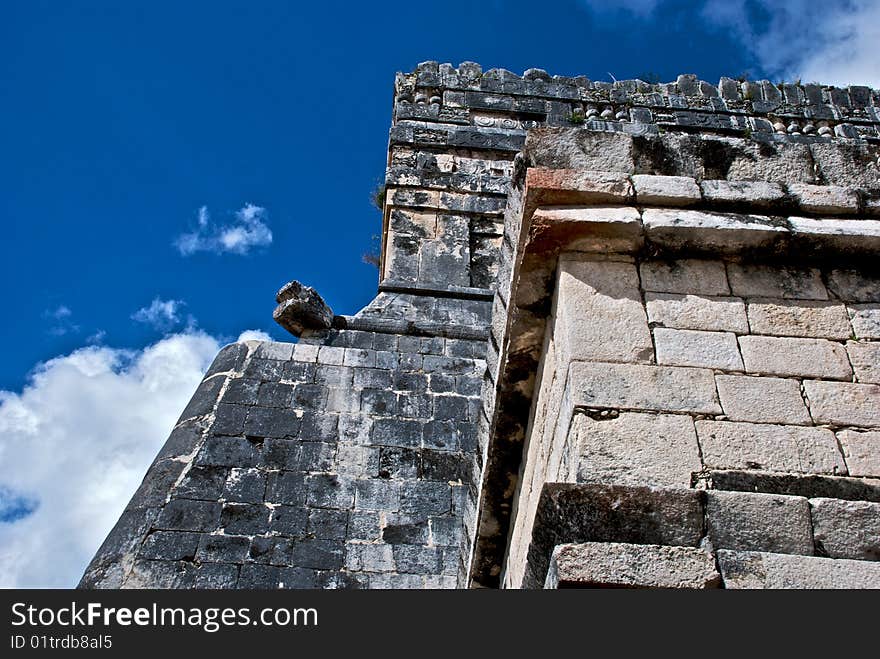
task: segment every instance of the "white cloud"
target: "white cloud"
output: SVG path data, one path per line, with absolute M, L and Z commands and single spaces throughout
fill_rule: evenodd
M 273 340 L 269 334 L 260 330 L 246 330 L 239 335 L 238 341 L 271 341 Z
M 80 326 L 71 321 L 72 312 L 70 308 L 65 305 L 60 305 L 53 309 L 49 309 L 43 312 L 43 317 L 53 321 L 53 322 L 47 330 L 48 333 L 54 336 L 63 336 L 69 333 L 79 331 Z
M 844 86 L 852 84 L 880 87 L 880 3 L 875 0 L 828 0 L 820 3 L 813 0 L 707 0 L 702 10 L 703 17 L 716 26 L 730 29 L 743 45 L 753 53 L 771 77 Z
M 219 340 L 202 332 L 188 330 L 167 337 L 139 351 L 91 345 L 38 365 L 22 392 L 0 392 L 0 587 L 70 587 L 76 584 L 89 560 L 118 518 L 221 345 Z M 265 336 L 253 329 L 241 334 L 246 339 Z
M 180 309 L 186 304 L 182 301 L 178 300 L 166 300 L 164 301 L 157 297 L 152 302 L 149 306 L 138 309 L 131 317 L 135 321 L 147 324 L 160 331 L 169 331 L 179 324 L 181 321 L 179 314 Z
M 677 4 L 677 11 L 698 16 L 714 28 L 729 31 L 747 51 L 751 52 L 766 75 L 775 80 L 796 80 L 841 86 L 856 85 L 880 86 L 880 0 L 742 0 L 703 0 L 686 7 Z M 612 3 L 605 0 L 581 0 L 582 4 L 598 15 L 614 21 L 614 14 L 623 10 L 642 20 L 650 19 L 658 7 L 671 5 L 670 0 L 620 0 Z M 729 75 L 741 73 L 730 71 Z
M 233 223 L 219 226 L 212 223 L 206 206 L 201 207 L 198 212 L 197 227 L 194 231 L 182 234 L 174 241 L 174 245 L 184 257 L 199 251 L 207 251 L 219 254 L 227 252 L 242 255 L 246 254 L 254 248 L 267 246 L 272 243 L 273 235 L 266 222 L 267 213 L 265 208 L 248 203 L 236 212 Z
M 95 344 L 102 344 L 107 334 L 106 330 L 99 329 L 95 333 L 86 338 L 86 343 L 94 345 Z

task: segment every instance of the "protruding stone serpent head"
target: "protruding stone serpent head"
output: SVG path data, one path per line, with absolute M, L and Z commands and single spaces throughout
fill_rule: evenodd
M 292 334 L 298 337 L 306 330 L 321 330 L 330 328 L 334 317 L 333 312 L 320 295 L 314 289 L 294 280 L 284 285 L 275 296 L 278 304 L 273 313 L 274 320 Z

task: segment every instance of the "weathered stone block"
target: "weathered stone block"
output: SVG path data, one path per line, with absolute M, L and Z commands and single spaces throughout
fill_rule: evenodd
M 715 567 L 714 557 L 705 550 L 691 547 L 675 547 L 618 543 L 583 543 L 558 545 L 553 551 L 545 588 L 588 587 L 693 588 L 695 589 L 714 588 L 720 587 L 720 576 Z
M 844 348 L 841 344 L 823 339 L 793 338 L 782 338 L 763 336 L 741 336 L 739 342 L 747 372 L 789 376 L 814 377 L 848 380 L 852 378 L 852 370 Z
M 196 557 L 200 562 L 240 563 L 244 561 L 247 556 L 250 545 L 250 539 L 246 537 L 206 534 L 201 537 Z
M 317 361 L 319 364 L 326 365 L 342 365 L 345 353 L 345 348 L 333 346 L 321 346 L 318 350 Z
M 645 297 L 649 322 L 671 328 L 748 333 L 749 329 L 744 303 L 739 297 L 714 297 L 694 295 L 684 295 L 647 292 Z
M 850 214 L 859 212 L 859 200 L 854 190 L 838 186 L 824 186 L 799 183 L 792 183 L 787 186 L 789 192 L 804 211 L 824 215 Z
M 782 473 L 736 470 L 709 470 L 707 481 L 712 489 L 800 496 L 811 498 L 820 497 L 871 501 L 880 503 L 880 480 L 876 479 L 814 474 Z
M 823 498 L 816 498 L 809 501 L 816 547 L 823 555 L 833 558 L 843 558 L 876 561 L 880 561 L 880 503 Z
M 810 338 L 847 339 L 853 335 L 847 314 L 846 308 L 842 303 L 829 301 L 788 300 L 768 298 L 753 298 L 748 301 L 748 317 L 751 333 L 772 335 Z
M 880 477 L 880 432 L 868 431 L 843 430 L 837 433 L 837 437 L 841 445 L 850 476 Z
M 700 185 L 704 200 L 710 203 L 725 204 L 741 204 L 753 207 L 769 207 L 784 200 L 786 195 L 781 185 L 765 181 L 745 181 L 703 180 Z
M 167 531 L 154 531 L 147 536 L 138 553 L 141 558 L 168 560 L 193 560 L 202 534 L 199 533 Z
M 720 469 L 747 469 L 771 471 L 825 474 L 846 474 L 846 468 L 833 434 L 829 429 L 817 428 L 717 421 L 697 421 L 695 424 L 705 467 Z
M 263 501 L 266 484 L 266 475 L 264 471 L 256 468 L 232 468 L 224 485 L 222 495 L 225 500 L 233 502 L 258 503 Z
M 422 424 L 417 421 L 392 418 L 380 418 L 373 421 L 371 436 L 371 443 L 375 445 L 407 447 L 420 447 L 422 439 Z
M 729 419 L 733 421 L 741 421 L 803 425 L 810 425 L 811 419 L 800 391 L 800 385 L 798 380 L 763 377 L 733 376 L 717 375 L 716 382 L 722 408 Z
M 653 347 L 639 288 L 638 274 L 634 264 L 610 261 L 576 260 L 560 257 L 556 305 L 557 325 L 556 334 L 561 350 L 572 359 L 604 360 L 649 363 L 653 362 Z
M 718 369 L 729 371 L 743 371 L 743 366 L 735 334 L 729 333 L 671 329 L 658 327 L 653 330 L 658 364 Z
M 254 405 L 257 401 L 259 388 L 261 384 L 261 380 L 246 378 L 237 378 L 229 381 L 227 388 L 223 396 L 223 403 L 234 403 L 244 405 Z
M 528 588 L 539 588 L 544 585 L 553 548 L 561 543 L 610 542 L 680 546 L 697 546 L 703 536 L 704 511 L 701 492 L 687 488 L 667 488 L 551 483 L 543 485 L 538 505 L 528 553 L 528 564 L 521 586 Z
M 574 362 L 570 368 L 570 385 L 573 404 L 577 406 L 596 408 L 610 408 L 715 414 L 721 414 L 721 408 L 717 400 L 713 374 L 711 370 L 680 367 Z
M 209 437 L 196 459 L 198 464 L 208 466 L 223 466 L 254 467 L 260 462 L 260 454 L 256 447 L 250 442 L 242 437 Z
M 836 296 L 845 301 L 862 303 L 871 302 L 880 302 L 880 277 L 855 270 L 839 269 L 833 269 L 828 274 L 828 287 Z
M 880 386 L 872 384 L 862 384 L 806 380 L 803 384 L 809 402 L 811 415 L 816 423 L 873 427 L 880 427 Z
M 880 339 L 880 304 L 872 303 L 866 304 L 851 304 L 847 305 L 849 315 L 853 328 L 855 338 L 860 339 Z
M 160 589 L 177 589 L 192 588 L 194 584 L 196 569 L 192 563 L 180 561 L 160 560 L 145 560 L 137 559 L 133 564 L 130 571 L 121 587 L 125 589 L 143 589 L 147 588 Z
M 650 205 L 683 207 L 699 203 L 702 199 L 700 189 L 696 182 L 693 178 L 681 176 L 663 176 L 638 174 L 631 177 L 635 189 L 636 199 L 639 205 Z
M 581 252 L 615 252 L 624 253 L 637 251 L 642 246 L 641 231 L 641 215 L 635 208 L 623 207 L 563 207 L 540 207 L 532 214 L 531 231 L 536 240 L 540 240 L 546 235 L 553 235 L 558 240 L 565 239 L 566 250 Z
M 354 482 L 355 493 L 354 506 L 356 510 L 365 511 L 374 511 L 395 512 L 399 509 L 400 503 L 399 484 L 395 481 L 383 479 L 359 479 Z
M 211 432 L 215 434 L 224 435 L 236 435 L 242 433 L 249 408 L 247 406 L 221 403 L 217 407 L 214 422 L 211 427 Z
M 533 187 L 550 189 L 564 194 L 575 203 L 624 203 L 633 199 L 633 187 L 628 175 L 622 172 L 581 169 L 555 169 L 533 168 L 528 171 L 528 184 Z
M 648 208 L 643 211 L 642 218 L 646 239 L 655 245 L 669 249 L 684 250 L 698 249 L 702 252 L 709 252 L 717 254 L 738 254 L 745 250 L 752 250 L 770 248 L 781 238 L 789 234 L 789 229 L 770 217 L 752 215 L 679 210 L 669 210 Z
M 816 269 L 809 269 L 751 264 L 730 263 L 727 267 L 730 285 L 734 295 L 749 297 L 828 300 L 828 294 L 822 281 L 820 272 Z
M 730 294 L 724 262 L 720 261 L 693 259 L 680 259 L 672 261 L 644 261 L 640 266 L 641 284 L 645 291 L 687 294 L 692 295 L 721 296 Z
M 802 235 L 813 250 L 826 250 L 831 254 L 862 255 L 875 255 L 880 247 L 880 221 L 860 219 L 788 217 L 788 225 L 795 236 Z
M 873 562 L 767 553 L 718 550 L 717 556 L 725 589 L 853 589 L 880 588 L 880 563 Z
M 346 543 L 345 564 L 346 568 L 353 571 L 386 572 L 392 572 L 396 570 L 392 546 L 387 544 Z
M 286 361 L 292 358 L 294 348 L 296 344 L 270 341 L 260 343 L 254 354 L 254 358 L 269 359 Z
M 352 508 L 354 498 L 354 488 L 351 480 L 334 474 L 314 474 L 306 476 L 305 481 L 308 493 L 307 502 L 310 507 L 339 509 L 344 510 Z
M 306 501 L 307 492 L 305 484 L 305 478 L 302 473 L 290 472 L 276 472 L 270 473 L 267 480 L 266 501 L 272 503 L 298 505 L 304 505 Z
M 880 384 L 880 343 L 877 342 L 871 343 L 849 341 L 846 345 L 846 350 L 855 373 L 858 382 Z
M 195 574 L 194 588 L 199 589 L 231 589 L 237 587 L 239 576 L 239 566 L 233 564 L 211 563 L 206 563 L 199 566 L 198 570 Z
M 692 473 L 701 471 L 702 465 L 692 419 L 684 415 L 622 413 L 618 418 L 597 421 L 583 414 L 576 415 L 572 421 L 571 440 L 577 451 L 577 481 L 583 483 L 598 483 L 690 487 Z
M 423 481 L 416 481 L 403 484 L 400 493 L 400 511 L 420 519 L 448 513 L 451 509 L 451 491 L 448 483 L 443 483 Z
M 219 523 L 222 505 L 218 502 L 200 501 L 181 499 L 172 499 L 164 507 L 154 525 L 158 529 L 190 531 L 212 531 L 216 529 Z
M 707 517 L 709 538 L 715 549 L 729 549 L 812 555 L 814 551 L 809 506 L 806 498 L 757 493 L 709 491 L 707 495 Z

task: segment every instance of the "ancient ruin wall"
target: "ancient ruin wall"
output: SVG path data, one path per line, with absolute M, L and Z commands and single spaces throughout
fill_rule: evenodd
M 82 587 L 448 587 L 498 583 L 510 511 L 502 496 L 500 518 L 487 491 L 513 492 L 520 462 L 516 452 L 502 452 L 510 468 L 502 471 L 489 442 L 522 441 L 525 421 L 496 415 L 495 400 L 521 388 L 499 384 L 500 363 L 515 372 L 521 362 L 504 335 L 511 286 L 512 258 L 520 239 L 514 221 L 503 219 L 517 158 L 529 131 L 553 125 L 570 129 L 546 157 L 588 168 L 654 174 L 685 173 L 698 178 L 775 180 L 778 172 L 793 173 L 791 180 L 866 186 L 876 181 L 880 96 L 865 87 L 840 89 L 722 80 L 717 88 L 688 75 L 664 86 L 629 80 L 612 84 L 551 76 L 534 69 L 520 76 L 467 63 L 456 68 L 426 62 L 413 73 L 397 75 L 386 184 L 381 274 L 377 298 L 355 316 L 329 316 L 332 327 L 305 326 L 299 343 L 237 343 L 221 351 L 122 517 L 83 576 Z M 578 136 L 594 135 L 603 142 L 584 155 Z M 480 491 L 490 506 L 477 533 Z M 485 544 L 471 569 L 474 537 Z M 489 545 L 501 550 L 498 558 L 487 559 Z M 876 204 L 869 195 L 858 203 Z

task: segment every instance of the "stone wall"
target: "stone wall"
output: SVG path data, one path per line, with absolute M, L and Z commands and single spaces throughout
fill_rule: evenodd
M 277 318 L 300 342 L 234 344 L 221 351 L 124 513 L 82 578 L 81 587 L 453 587 L 500 585 L 511 519 L 535 519 L 535 541 L 522 526 L 509 550 L 508 573 L 550 574 L 561 585 L 576 582 L 567 569 L 598 550 L 588 547 L 553 551 L 557 545 L 594 542 L 600 536 L 572 532 L 553 486 L 597 487 L 591 451 L 561 451 L 532 475 L 540 460 L 525 460 L 531 492 L 517 497 L 524 457 L 546 444 L 540 435 L 524 449 L 532 406 L 548 419 L 575 419 L 572 432 L 562 423 L 558 441 L 586 445 L 592 422 L 610 429 L 651 411 L 680 425 L 699 413 L 698 423 L 743 424 L 717 395 L 700 411 L 604 404 L 594 420 L 567 385 L 569 364 L 625 363 L 676 374 L 697 372 L 733 385 L 756 373 L 762 382 L 806 382 L 798 393 L 808 414 L 767 423 L 841 438 L 841 476 L 815 470 L 811 483 L 817 498 L 872 501 L 876 466 L 870 424 L 815 416 L 827 386 L 875 387 L 876 355 L 865 328 L 876 325 L 874 303 L 843 299 L 830 283 L 835 269 L 864 270 L 878 251 L 880 200 L 880 96 L 877 91 L 720 80 L 718 87 L 685 75 L 664 86 L 635 81 L 605 83 L 528 71 L 521 77 L 504 70 L 428 63 L 396 78 L 384 201 L 382 257 L 377 297 L 354 316 L 334 315 L 313 290 L 297 285 L 281 289 Z M 621 268 L 614 330 L 594 341 L 602 315 L 594 309 L 563 333 L 550 321 L 560 252 L 606 254 L 598 268 Z M 706 497 L 696 487 L 804 496 L 790 472 L 708 467 L 700 454 L 670 471 L 685 492 L 658 498 L 652 515 L 680 509 L 679 495 L 705 513 Z M 773 290 L 739 291 L 731 274 L 743 255 L 771 265 L 807 258 L 829 298 L 793 298 Z M 682 293 L 646 289 L 640 267 L 672 262 L 724 269 L 728 289 Z M 781 341 L 809 365 L 797 342 L 806 340 L 838 374 L 757 372 L 747 356 L 769 351 L 781 368 L 789 363 L 759 337 Z M 641 555 L 628 544 L 668 546 L 668 531 L 692 544 L 693 536 L 670 528 L 659 534 L 606 533 L 622 557 Z M 667 319 L 734 316 L 737 297 L 746 323 L 707 327 L 679 326 Z M 572 358 L 580 346 L 602 344 L 603 356 Z M 831 332 L 817 336 L 791 333 L 800 322 Z M 572 205 L 607 206 L 599 215 L 570 210 Z M 839 304 L 856 334 L 843 336 Z M 705 313 L 702 298 L 729 298 Z M 696 430 L 676 442 L 706 442 Z M 667 470 L 660 462 L 643 466 L 646 473 Z M 643 487 L 628 477 L 614 487 Z M 620 382 L 615 379 L 602 389 L 610 397 Z M 833 226 L 818 219 L 845 215 Z M 650 556 L 679 556 L 662 548 Z
M 880 285 L 854 273 L 704 259 L 642 260 L 621 256 L 614 260 L 582 253 L 560 254 L 555 302 L 545 343 L 514 531 L 509 550 L 506 586 L 521 586 L 542 486 L 548 482 L 714 488 L 719 471 L 734 472 L 745 481 L 756 472 L 822 476 L 828 484 L 843 476 L 880 478 L 880 379 L 876 370 L 880 357 L 876 328 L 865 327 L 865 316 L 880 311 Z M 804 554 L 825 556 L 872 560 L 880 559 L 880 502 L 709 490 L 707 503 L 708 537 L 714 547 Z
M 835 584 L 880 585 L 877 532 L 880 527 L 880 471 L 878 357 L 875 322 L 880 305 L 880 275 L 876 263 L 880 225 L 872 203 L 873 189 L 789 182 L 702 180 L 683 175 L 627 174 L 625 157 L 619 171 L 531 167 L 522 173 L 507 210 L 511 249 L 504 257 L 501 271 L 509 274 L 496 295 L 484 403 L 493 405 L 479 529 L 493 529 L 478 537 L 472 576 L 485 584 L 500 574 L 504 586 L 600 585 L 670 586 L 648 567 L 655 561 L 680 562 L 673 574 L 695 571 L 680 583 L 735 587 L 825 587 Z M 608 137 L 536 132 L 534 138 L 544 142 L 525 156 L 524 164 L 579 164 L 596 159 Z M 496 486 L 516 469 L 518 486 L 512 495 Z M 554 155 L 554 148 L 574 142 L 579 150 Z M 623 135 L 618 153 L 633 155 Z M 715 561 L 714 571 L 706 578 L 705 566 Z

